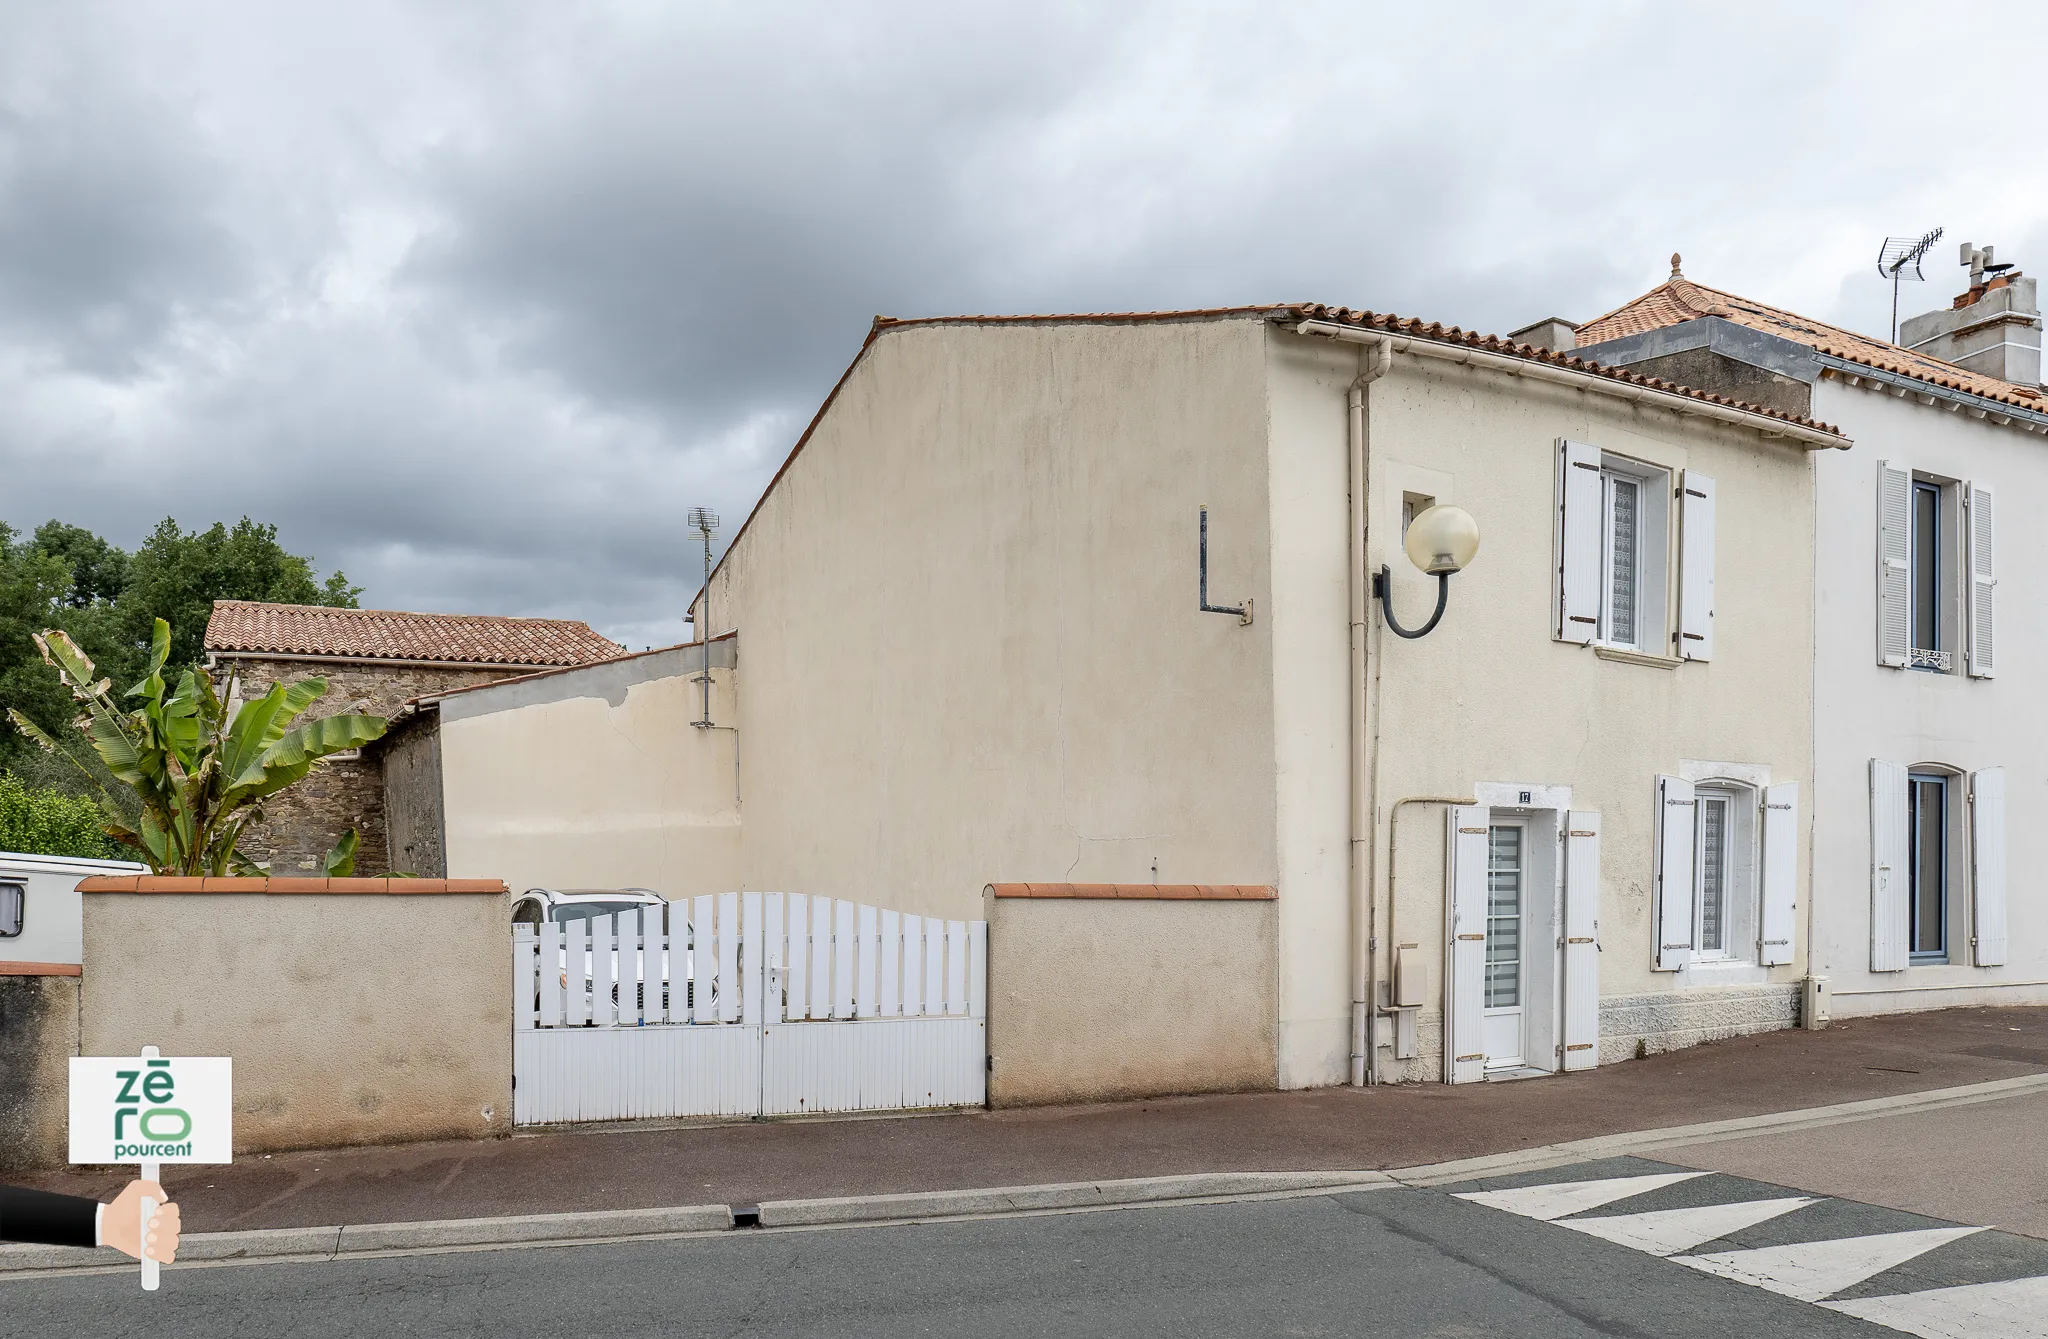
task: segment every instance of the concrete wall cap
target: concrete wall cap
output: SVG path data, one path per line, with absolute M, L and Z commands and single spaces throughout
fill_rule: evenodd
M 993 883 L 986 886 L 986 891 L 996 898 L 1029 898 L 1240 901 L 1245 900 L 1277 900 L 1277 890 L 1269 885 L 1140 884 L 1062 883 Z
M 510 890 L 502 880 L 478 879 L 266 877 L 195 877 L 143 875 L 86 878 L 78 886 L 79 893 L 266 894 L 312 894 L 351 895 L 374 894 L 415 895 L 461 894 L 502 895 Z

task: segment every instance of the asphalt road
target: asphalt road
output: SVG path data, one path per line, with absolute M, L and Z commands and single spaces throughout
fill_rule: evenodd
M 1883 1299 L 1934 1290 L 2048 1276 L 2048 1242 L 1991 1231 L 1959 1233 L 1930 1218 L 1825 1197 L 1753 1212 L 1740 1207 L 1791 1192 L 1735 1177 L 1629 1158 L 1469 1184 L 1276 1200 L 818 1231 L 744 1231 L 668 1241 L 168 1270 L 160 1294 L 141 1294 L 131 1273 L 0 1280 L 0 1335 L 185 1336 L 473 1335 L 738 1336 L 1296 1335 L 1713 1337 L 1894 1335 L 1900 1332 L 1800 1299 L 1798 1270 L 1774 1264 L 1746 1283 L 1679 1259 L 1732 1250 L 1763 1261 L 1788 1244 L 1913 1241 L 1911 1257 L 1840 1275 L 1823 1293 L 1838 1299 Z M 1673 1251 L 1625 1239 L 1732 1212 L 1767 1217 Z M 1971 1339 L 2043 1333 L 2040 1329 L 1968 1322 Z M 1535 1202 L 1492 1194 L 1534 1188 Z

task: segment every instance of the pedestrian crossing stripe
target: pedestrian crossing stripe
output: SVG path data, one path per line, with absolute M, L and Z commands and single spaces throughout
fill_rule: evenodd
M 1578 1182 L 1568 1182 L 1462 1194 L 1456 1197 L 1523 1216 L 1548 1221 L 1583 1212 L 1708 1174 L 1696 1172 L 1643 1175 Z
M 1806 1301 L 1818 1302 L 1949 1242 L 1985 1230 L 1979 1227 L 1951 1227 L 1819 1241 L 1679 1258 L 1677 1263 Z
M 1694 1270 L 1773 1292 L 1924 1339 L 2048 1339 L 2048 1275 L 1843 1300 L 1829 1299 L 1941 1246 L 1989 1229 L 1959 1225 L 1694 1255 L 1684 1252 L 1821 1201 L 1816 1197 L 1794 1196 L 1625 1214 L 1592 1215 L 1590 1211 L 1711 1173 L 1695 1171 L 1560 1182 L 1456 1194 L 1455 1198 L 1544 1222 L 1667 1259 Z
M 1615 1216 L 1562 1220 L 1557 1225 L 1659 1256 L 1674 1256 L 1816 1202 L 1811 1196 L 1692 1207 Z
M 2048 1277 L 2030 1277 L 1997 1282 L 1955 1286 L 1905 1294 L 1821 1303 L 1823 1307 L 1926 1339 L 1983 1339 L 1995 1335 L 2005 1339 L 2041 1339 L 2048 1334 Z

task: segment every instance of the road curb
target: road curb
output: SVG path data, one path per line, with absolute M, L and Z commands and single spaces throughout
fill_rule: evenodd
M 766 1229 L 916 1222 L 983 1216 L 1298 1196 L 1406 1185 L 1424 1187 L 1505 1175 L 1587 1160 L 1845 1123 L 2048 1091 L 2048 1073 L 1977 1084 L 1706 1123 L 1592 1137 L 1492 1155 L 1387 1171 L 1221 1172 L 947 1191 L 772 1201 L 758 1205 L 758 1223 Z M 692 1206 L 188 1234 L 180 1244 L 178 1266 L 270 1261 L 314 1261 L 408 1252 L 612 1241 L 724 1232 L 735 1226 L 732 1205 Z M 0 1244 L 0 1276 L 108 1269 L 122 1264 L 112 1252 Z
M 1321 1192 L 1392 1184 L 1392 1178 L 1381 1171 L 1354 1172 L 1247 1172 L 1198 1174 L 939 1192 L 764 1202 L 759 1207 L 762 1227 L 816 1226 L 871 1222 L 904 1222 L 994 1214 L 1128 1206 L 1192 1200 Z

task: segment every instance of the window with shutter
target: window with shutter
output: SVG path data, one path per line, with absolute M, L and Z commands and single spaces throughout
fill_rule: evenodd
M 1878 462 L 1879 489 L 1878 600 L 1878 658 L 1881 665 L 1904 668 L 1908 663 L 1910 651 L 1912 519 L 1912 478 L 1909 469 L 1894 460 Z
M 2003 768 L 1986 768 L 1973 773 L 1970 778 L 1971 820 L 1970 824 L 1973 962 L 1977 967 L 2003 965 L 2007 958 L 2005 776 Z
M 1965 487 L 1965 517 L 1967 556 L 1967 669 L 1972 677 L 1988 678 L 1995 674 L 1995 499 L 1990 485 L 1973 481 Z

